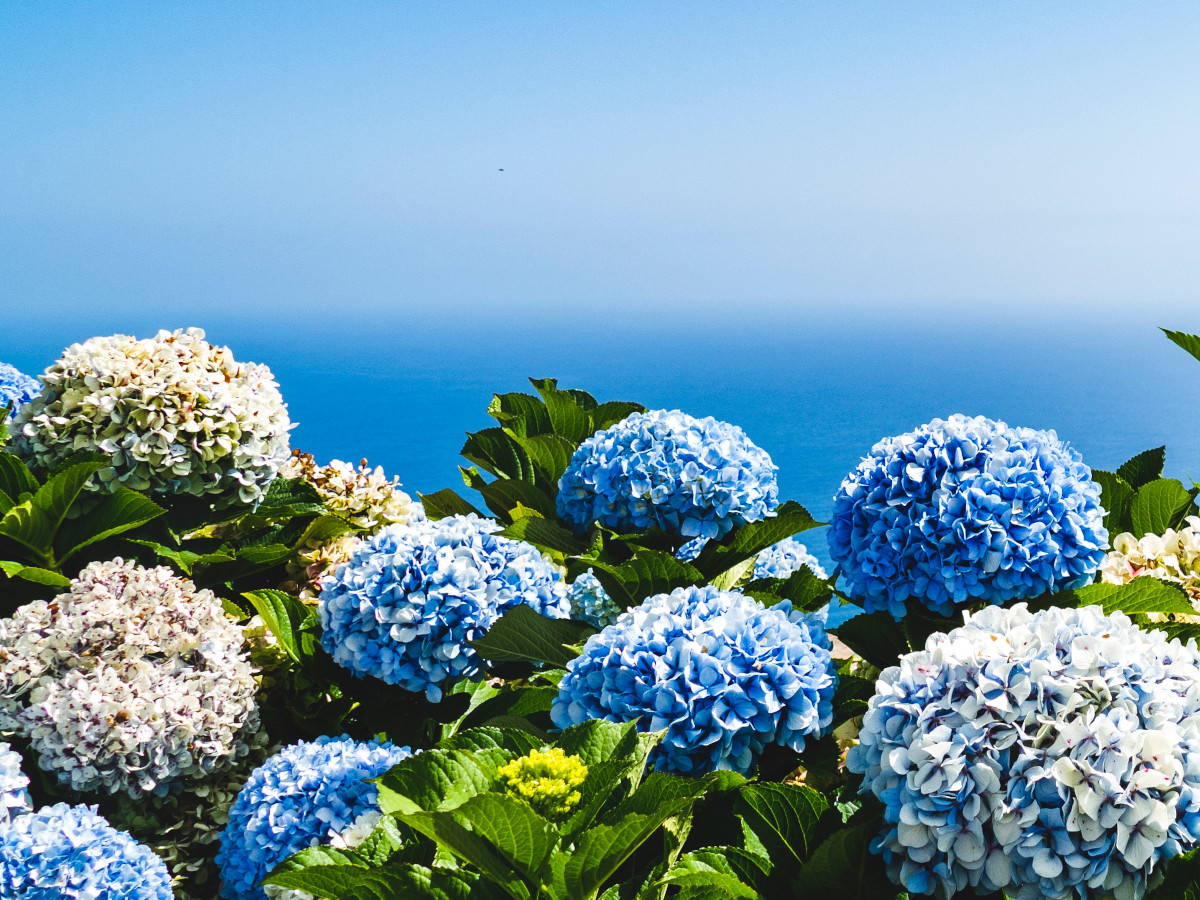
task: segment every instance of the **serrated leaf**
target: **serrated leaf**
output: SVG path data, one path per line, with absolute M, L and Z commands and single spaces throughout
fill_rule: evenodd
M 870 853 L 869 846 L 879 829 L 878 821 L 836 830 L 818 846 L 793 880 L 792 887 L 797 896 L 840 898 L 870 898 L 874 900 L 891 900 L 904 892 L 888 880 L 881 858 Z
M 1136 490 L 1149 483 L 1161 477 L 1165 463 L 1165 445 L 1138 454 L 1118 467 L 1116 475 Z
M 568 466 L 576 447 L 574 443 L 557 434 L 541 434 L 530 436 L 522 436 L 510 431 L 510 435 L 525 451 L 534 465 L 540 472 L 547 488 L 556 489 L 559 479 Z
M 21 460 L 14 455 L 7 453 L 0 453 L 0 491 L 7 495 L 15 504 L 22 501 L 22 495 L 27 493 L 31 496 L 38 491 L 39 485 L 37 480 Z
M 460 452 L 462 456 L 494 475 L 501 478 L 533 482 L 535 476 L 531 460 L 522 447 L 501 428 L 496 427 L 470 433 Z
M 840 675 L 834 697 L 834 726 L 849 719 L 865 713 L 869 700 L 875 694 L 875 684 L 872 680 L 851 675 Z
M 733 806 L 770 852 L 770 857 L 776 865 L 783 865 L 786 858 L 796 865 L 808 858 L 813 849 L 812 843 L 820 817 L 829 807 L 828 800 L 819 792 L 804 785 L 761 783 L 746 785 L 741 790 Z
M 585 543 L 576 538 L 573 533 L 549 519 L 537 517 L 524 517 L 516 520 L 498 533 L 502 536 L 530 543 L 542 549 L 554 551 L 567 555 L 580 555 L 587 549 Z
M 814 519 L 804 507 L 794 501 L 788 501 L 778 507 L 773 517 L 743 525 L 733 530 L 720 541 L 709 541 L 692 564 L 707 576 L 711 577 L 745 559 L 754 557 L 763 550 L 794 535 L 825 524 Z
M 563 834 L 570 836 L 591 824 L 606 804 L 614 800 L 620 801 L 633 782 L 623 785 L 621 781 L 630 775 L 639 762 L 635 756 L 626 755 L 615 758 L 602 759 L 588 765 L 587 773 L 583 782 L 578 788 L 581 798 L 574 811 L 562 826 Z
M 65 522 L 55 537 L 55 546 L 66 549 L 58 555 L 58 563 L 62 563 L 90 545 L 141 526 L 164 514 L 166 510 L 138 492 L 123 487 L 118 487 L 110 494 L 103 496 L 87 514 Z
M 752 572 L 756 561 L 755 557 L 749 557 L 717 575 L 710 580 L 711 585 L 721 590 L 732 590 L 744 577 Z
M 558 833 L 552 824 L 538 814 L 523 800 L 500 793 L 488 793 L 474 796 L 448 813 L 442 813 L 469 827 L 473 833 L 487 842 L 501 856 L 534 884 L 540 881 L 538 874 L 558 841 Z
M 709 776 L 698 778 L 690 778 L 659 772 L 651 772 L 637 787 L 630 796 L 624 799 L 602 817 L 601 822 L 611 824 L 628 815 L 635 814 L 654 814 L 662 805 L 684 800 L 695 800 L 705 793 L 713 783 L 714 779 Z
M 1139 538 L 1147 533 L 1162 535 L 1166 529 L 1175 527 L 1180 524 L 1192 506 L 1192 496 L 1177 479 L 1157 479 L 1146 484 L 1137 491 L 1132 501 L 1130 513 L 1134 536 Z
M 565 754 L 579 756 L 588 767 L 606 760 L 617 758 L 638 758 L 641 754 L 635 722 L 614 722 L 590 719 L 581 723 L 570 726 L 564 730 L 557 743 Z
M 51 561 L 53 553 L 53 540 L 67 513 L 89 480 L 104 464 L 93 460 L 69 466 L 53 476 L 26 501 L 10 508 L 0 520 L 0 534 L 20 543 L 46 561 Z
M 662 593 L 668 593 L 679 587 L 702 583 L 705 578 L 697 568 L 667 553 L 651 550 L 638 550 L 631 559 L 619 565 L 597 561 L 590 564 L 595 575 L 611 598 L 621 607 L 640 605 L 648 597 Z
M 902 629 L 887 611 L 856 615 L 830 631 L 859 656 L 875 667 L 882 669 L 896 664 L 898 657 L 911 651 Z
M 635 413 L 645 412 L 645 407 L 639 403 L 624 401 L 608 401 L 591 410 L 592 426 L 595 430 L 605 429 Z
M 717 892 L 714 896 L 739 900 L 761 900 L 761 895 L 739 878 L 726 853 L 727 848 L 707 848 L 682 855 L 661 880 L 660 884 L 673 885 L 684 891 L 700 887 L 709 888 Z
M 302 657 L 311 655 L 314 650 L 315 639 L 311 631 L 305 628 L 316 619 L 315 612 L 297 598 L 278 590 L 265 589 L 256 591 L 246 592 L 242 595 L 249 601 L 289 657 L 298 662 Z
M 1131 531 L 1133 527 L 1130 514 L 1135 491 L 1125 480 L 1114 473 L 1098 470 L 1092 470 L 1091 475 L 1093 480 L 1101 486 L 1101 505 L 1106 512 L 1104 524 L 1110 535 Z
M 130 538 L 128 542 L 149 548 L 159 557 L 172 562 L 183 574 L 191 576 L 192 566 L 196 560 L 200 558 L 201 554 L 185 550 L 177 550 L 153 541 L 141 539 Z
M 70 587 L 71 581 L 60 573 L 55 572 L 39 567 L 29 566 L 23 563 L 10 561 L 0 561 L 0 568 L 8 577 L 19 578 L 34 583 L 65 591 Z
M 437 842 L 439 846 L 473 865 L 513 897 L 519 900 L 528 900 L 533 893 L 514 869 L 512 864 L 484 836 L 477 834 L 462 824 L 451 812 L 434 812 L 400 813 L 400 818 L 410 827 Z
M 771 605 L 763 595 L 771 596 L 780 600 L 787 600 L 791 602 L 794 609 L 809 612 L 822 608 L 832 600 L 833 596 L 830 579 L 821 579 L 807 566 L 802 566 L 784 579 L 761 579 L 750 582 L 745 588 L 744 592 L 759 599 L 767 605 Z
M 309 545 L 323 544 L 341 535 L 360 530 L 356 526 L 339 517 L 327 514 L 319 516 L 307 525 L 300 537 L 290 544 L 298 551 Z
M 540 399 L 525 393 L 516 392 L 503 394 L 494 394 L 487 410 L 488 414 L 506 427 L 512 429 L 523 437 L 529 437 L 550 433 L 552 428 L 549 416 L 544 403 Z
M 98 451 L 82 450 L 70 454 L 56 462 L 48 471 L 46 481 L 50 480 L 68 469 L 84 465 L 95 465 L 97 471 L 110 465 L 111 459 L 109 455 Z
M 1178 331 L 1174 331 L 1166 329 L 1161 329 L 1169 339 L 1194 357 L 1200 360 L 1200 336 Z
M 339 900 L 363 881 L 363 876 L 367 870 L 363 866 L 351 864 L 328 864 L 296 869 L 277 871 L 265 878 L 264 883 L 295 890 L 301 890 L 327 900 Z
M 447 810 L 461 804 L 471 797 L 490 789 L 495 781 L 497 767 L 520 755 L 498 747 L 493 749 L 468 751 L 436 749 L 428 750 L 405 759 L 377 779 L 380 809 L 385 813 L 407 815 L 421 811 Z
M 566 619 L 552 619 L 541 615 L 525 604 L 519 604 L 506 612 L 479 638 L 469 643 L 480 657 L 494 661 L 517 661 L 541 663 L 564 666 L 579 654 L 572 648 L 596 633 L 596 629 L 584 623 Z
M 443 489 L 430 494 L 418 494 L 428 517 L 434 520 L 445 518 L 454 515 L 475 515 L 481 518 L 489 518 L 451 489 Z
M 464 731 L 442 741 L 439 745 L 439 749 L 469 752 L 482 752 L 500 750 L 515 757 L 523 756 L 540 747 L 541 743 L 526 732 L 518 730 L 485 726 Z
M 1105 613 L 1123 612 L 1129 615 L 1149 613 L 1170 613 L 1190 615 L 1195 613 L 1187 594 L 1179 585 L 1149 576 L 1140 576 L 1128 583 L 1120 585 L 1104 583 L 1093 584 L 1073 591 L 1080 605 L 1101 605 Z
M 514 517 L 509 512 L 519 505 L 523 505 L 539 512 L 545 518 L 555 518 L 555 501 L 530 482 L 498 479 L 477 487 L 490 509 L 503 522 L 510 523 Z

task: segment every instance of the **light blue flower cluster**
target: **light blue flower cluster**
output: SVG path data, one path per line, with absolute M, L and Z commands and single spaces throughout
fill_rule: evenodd
M 1052 608 L 1033 614 L 1022 603 L 1007 609 L 992 607 L 967 617 L 965 626 L 930 637 L 924 650 L 906 655 L 882 673 L 864 718 L 858 744 L 849 751 L 846 767 L 865 776 L 860 791 L 883 802 L 885 826 L 871 848 L 883 855 L 891 878 L 912 894 L 933 894 L 945 900 L 970 886 L 980 895 L 996 892 L 1020 900 L 1096 897 L 1138 898 L 1161 877 L 1165 861 L 1197 847 L 1200 835 L 1200 659 L 1194 646 L 1139 629 L 1123 614 L 1104 615 L 1099 607 Z
M 322 645 L 336 661 L 358 675 L 370 675 L 412 691 L 424 691 L 432 702 L 440 701 L 444 683 L 479 674 L 479 659 L 467 642 L 479 637 L 506 611 L 522 603 L 549 617 L 567 618 L 571 610 L 560 571 L 533 546 L 495 535 L 497 523 L 471 515 L 388 527 L 355 547 L 349 560 L 323 581 L 318 608 L 322 629 Z
M 698 420 L 679 411 L 660 410 L 634 414 L 589 438 L 578 447 L 560 481 L 556 512 L 582 532 L 595 522 L 620 531 L 635 531 L 656 527 L 674 535 L 719 538 L 737 525 L 770 517 L 778 499 L 776 468 L 768 454 L 750 441 L 741 428 L 709 417 Z
M 40 391 L 41 386 L 37 379 L 27 375 L 8 363 L 0 362 L 0 412 L 11 403 L 13 415 L 23 405 L 33 399 Z
M 22 770 L 23 761 L 21 755 L 12 749 L 8 743 L 0 741 L 0 822 L 5 822 L 32 810 L 32 802 L 28 791 L 29 779 Z
M 637 720 L 640 731 L 667 730 L 652 760 L 663 771 L 701 775 L 722 768 L 747 773 L 768 743 L 802 750 L 808 737 L 820 736 L 832 722 L 832 700 L 837 681 L 829 651 L 822 647 L 805 622 L 786 602 L 769 609 L 745 595 L 708 586 L 683 588 L 653 596 L 586 641 L 582 654 L 570 662 L 551 710 L 552 722 L 563 728 L 594 718 L 622 722 Z
M 216 859 L 222 878 L 221 896 L 233 900 L 267 900 L 260 883 L 277 864 L 302 849 L 334 839 L 351 828 L 359 818 L 378 811 L 377 788 L 367 780 L 378 777 L 410 755 L 410 749 L 376 741 L 358 742 L 344 736 L 337 738 L 326 737 L 285 747 L 252 773 L 236 799 L 221 837 Z
M 116 830 L 90 806 L 71 806 L 59 803 L 0 824 L 0 897 L 24 900 L 172 900 L 173 895 L 167 867 L 150 849 L 136 842 L 128 833 Z
M 794 538 L 787 538 L 758 553 L 755 562 L 752 577 L 757 579 L 762 578 L 786 578 L 805 565 L 819 578 L 824 579 L 828 577 L 816 557 L 809 553 L 806 546 Z M 709 540 L 706 538 L 697 538 L 682 545 L 676 553 L 676 558 L 689 563 L 698 557 Z
M 1051 432 L 1012 427 L 986 418 L 956 415 L 924 425 L 910 433 L 880 441 L 837 490 L 828 536 L 831 555 L 842 571 L 846 590 L 870 611 L 887 610 L 900 620 L 910 599 L 941 615 L 950 615 L 955 607 L 977 600 L 997 604 L 1084 585 L 1099 567 L 1107 540 L 1098 486 L 1077 452 Z
M 603 628 L 612 623 L 624 610 L 605 590 L 590 568 L 586 573 L 581 574 L 570 586 L 568 594 L 572 618 L 586 622 L 597 628 Z

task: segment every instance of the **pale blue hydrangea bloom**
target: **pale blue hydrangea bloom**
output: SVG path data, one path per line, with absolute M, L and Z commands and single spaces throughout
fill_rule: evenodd
M 318 609 L 322 630 L 322 645 L 336 661 L 358 675 L 370 675 L 412 691 L 424 691 L 431 701 L 440 701 L 445 683 L 479 674 L 479 659 L 468 642 L 481 636 L 505 611 L 524 603 L 542 615 L 566 619 L 571 611 L 560 571 L 532 545 L 495 535 L 497 523 L 471 515 L 388 527 L 356 546 L 347 562 L 323 580 Z
M 815 556 L 810 553 L 805 545 L 794 538 L 787 538 L 758 553 L 755 562 L 752 577 L 756 579 L 767 578 L 786 578 L 802 567 L 807 566 L 818 578 L 825 579 L 827 575 Z M 697 538 L 682 545 L 676 553 L 676 558 L 689 563 L 698 557 L 709 540 L 706 538 Z
M 233 900 L 267 900 L 260 881 L 279 863 L 305 847 L 328 842 L 347 830 L 364 814 L 378 810 L 378 788 L 368 780 L 376 778 L 410 755 L 410 749 L 376 741 L 358 742 L 347 736 L 321 738 L 288 746 L 253 771 L 230 810 L 216 859 L 222 878 L 221 896 Z
M 1033 614 L 1020 604 L 1008 609 L 992 607 L 967 617 L 965 626 L 931 636 L 924 650 L 906 655 L 882 673 L 846 767 L 864 776 L 860 791 L 883 802 L 885 825 L 871 848 L 884 857 L 891 878 L 912 894 L 933 894 L 945 900 L 970 886 L 980 895 L 1001 892 L 1015 899 L 1099 897 L 1138 898 L 1159 879 L 1166 861 L 1197 846 L 1200 834 L 1200 659 L 1194 647 L 1136 627 L 1124 614 L 1104 615 L 1099 607 L 1052 608 Z
M 950 615 L 955 607 L 977 600 L 998 604 L 1086 585 L 1101 563 L 1108 536 L 1104 528 L 1099 486 L 1077 452 L 1051 432 L 1012 427 L 986 418 L 955 415 L 878 443 L 837 491 L 827 538 L 832 558 L 840 566 L 846 591 L 862 602 L 866 611 L 888 610 L 897 619 L 904 617 L 909 599 L 940 615 Z
M 173 894 L 167 867 L 149 848 L 138 843 L 126 832 L 116 830 L 90 806 L 72 806 L 60 803 L 0 823 L 0 896 L 25 900 L 172 900 Z
M 807 738 L 820 736 L 832 722 L 832 698 L 837 680 L 829 651 L 821 645 L 801 616 L 785 602 L 769 609 L 743 594 L 709 587 L 682 588 L 652 597 L 586 641 L 582 654 L 569 663 L 550 714 L 555 724 L 563 728 L 594 718 L 620 722 L 637 720 L 640 731 L 666 730 L 666 736 L 652 758 L 658 770 L 700 775 L 721 768 L 747 773 L 768 743 L 802 750 Z
M 624 610 L 607 593 L 590 568 L 586 573 L 581 574 L 570 586 L 568 594 L 572 618 L 583 621 L 597 628 L 602 628 L 612 623 Z
M 778 492 L 775 466 L 766 452 L 754 445 L 739 427 L 708 417 L 699 420 L 677 410 L 636 413 L 587 439 L 578 447 L 560 481 L 556 512 L 582 532 L 595 522 L 620 531 L 637 531 L 655 527 L 681 536 L 719 538 L 735 526 L 769 517 L 777 504 Z
M 12 402 L 12 413 L 15 414 L 20 407 L 31 400 L 40 392 L 41 386 L 37 379 L 27 375 L 8 363 L 0 362 L 0 412 Z
M 13 750 L 7 742 L 0 742 L 0 822 L 4 822 L 32 810 L 32 802 L 28 791 L 29 779 L 22 770 L 23 760 L 20 754 Z

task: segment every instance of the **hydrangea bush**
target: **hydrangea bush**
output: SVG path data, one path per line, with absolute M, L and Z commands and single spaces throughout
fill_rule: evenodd
M 1200 662 L 1195 647 L 1137 627 L 1123 614 L 1104 615 L 1099 607 L 1051 608 L 1033 614 L 1022 603 L 1008 609 L 991 608 L 967 617 L 964 627 L 930 637 L 924 650 L 904 656 L 881 676 L 846 766 L 863 777 L 862 790 L 883 802 L 885 826 L 872 848 L 883 855 L 892 878 L 910 892 L 947 898 L 970 886 L 983 894 L 1002 890 L 1012 898 L 1139 897 L 1171 858 L 1195 847 L 1200 835 Z
M 127 335 L 94 338 L 71 346 L 42 376 L 42 392 L 21 408 L 12 423 L 12 442 L 17 452 L 39 468 L 47 471 L 72 454 L 85 450 L 108 453 L 112 464 L 98 473 L 90 488 L 108 491 L 118 484 L 140 491 L 256 502 L 288 458 L 290 419 L 269 367 L 237 362 L 228 348 L 208 344 L 201 329 L 172 332 L 161 331 L 152 339 L 139 340 Z
M 837 490 L 828 535 L 830 554 L 841 569 L 845 590 L 869 611 L 886 610 L 899 620 L 911 601 L 939 615 L 949 615 L 955 607 L 977 600 L 999 604 L 1088 584 L 1100 564 L 1107 539 L 1100 502 L 1100 488 L 1074 448 L 1058 440 L 1054 432 L 1012 427 L 986 418 L 955 415 L 945 420 L 937 419 L 909 433 L 879 442 Z
M 656 768 L 670 772 L 701 774 L 724 768 L 747 773 L 768 743 L 803 751 L 807 738 L 820 736 L 832 722 L 832 700 L 837 681 L 823 632 L 817 637 L 806 622 L 785 603 L 768 609 L 744 594 L 707 587 L 691 587 L 653 596 L 586 641 L 581 655 L 569 663 L 550 714 L 556 726 L 565 727 L 594 718 L 618 722 L 638 720 L 639 730 L 667 730 L 654 758 Z
M 164 793 L 175 782 L 230 767 L 247 752 L 247 738 L 257 730 L 256 686 L 239 627 L 225 615 L 220 602 L 209 590 L 201 591 L 163 567 L 149 569 L 118 559 L 86 566 L 67 591 L 49 602 L 40 599 L 18 609 L 12 618 L 0 620 L 0 729 L 20 734 L 38 755 L 39 765 L 76 791 L 140 795 L 144 792 Z
M 581 532 L 596 522 L 619 531 L 638 531 L 652 528 L 687 537 L 720 538 L 736 525 L 769 517 L 778 500 L 776 469 L 768 454 L 750 441 L 741 428 L 709 417 L 697 419 L 676 410 L 660 410 L 633 414 L 581 442 L 559 482 L 557 513 Z
M 148 848 L 135 842 L 127 833 L 115 829 L 90 806 L 73 806 L 60 803 L 7 821 L 0 821 L 0 896 L 23 900 L 173 900 L 168 873 L 162 861 Z
M 13 414 L 37 395 L 41 387 L 37 379 L 27 375 L 8 363 L 0 362 L 0 413 L 11 404 Z
M 479 637 L 507 610 L 522 603 L 549 617 L 566 618 L 571 610 L 560 571 L 533 546 L 496 535 L 497 523 L 474 516 L 454 516 L 440 520 L 388 527 L 356 547 L 347 561 L 325 580 L 318 604 L 323 646 L 338 663 L 359 675 L 369 675 L 412 691 L 424 691 L 431 701 L 438 701 L 447 682 L 476 675 L 480 672 L 479 659 L 467 642 Z
M 294 744 L 278 752 L 252 773 L 230 811 L 228 824 L 221 834 L 217 859 L 222 879 L 221 896 L 231 900 L 266 900 L 267 895 L 259 885 L 268 872 L 289 856 L 306 847 L 341 839 L 357 842 L 364 827 L 378 820 L 378 790 L 371 781 L 411 754 L 409 748 L 375 741 L 358 742 L 344 736 Z

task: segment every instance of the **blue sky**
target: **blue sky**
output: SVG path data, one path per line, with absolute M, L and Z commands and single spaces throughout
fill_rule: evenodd
M 516 307 L 528 311 L 694 311 L 715 317 L 741 303 L 800 316 L 821 309 L 851 317 L 930 308 L 954 314 L 1151 313 L 1147 323 L 1200 327 L 1200 141 L 1200 5 L 1085 3 L 287 3 L 4 3 L 0 13 L 0 305 L 37 319 L 184 307 L 198 323 L 216 314 L 326 316 L 332 304 L 369 317 L 481 316 Z

